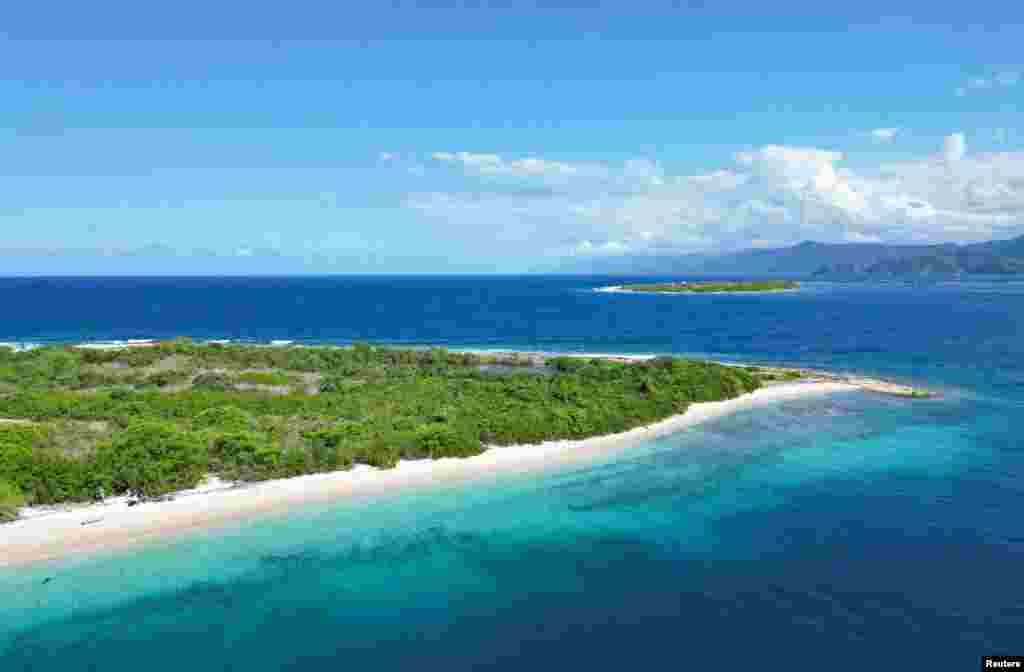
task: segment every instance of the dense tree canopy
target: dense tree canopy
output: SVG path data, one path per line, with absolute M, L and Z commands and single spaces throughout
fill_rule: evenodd
M 0 523 L 7 522 L 16 519 L 18 510 L 25 502 L 23 495 L 17 487 L 10 483 L 5 481 L 0 481 Z
M 44 348 L 18 354 L 0 347 L 0 417 L 27 421 L 0 425 L 0 510 L 23 500 L 32 504 L 87 500 L 117 493 L 153 497 L 196 485 L 207 472 L 231 479 L 256 480 L 348 468 L 357 463 L 391 468 L 401 459 L 459 457 L 480 453 L 487 445 L 506 445 L 617 433 L 679 413 L 691 403 L 732 398 L 760 386 L 756 371 L 667 357 L 636 363 L 566 357 L 543 360 L 525 355 L 482 356 L 433 350 L 401 350 L 361 345 L 351 348 L 203 346 L 177 342 L 151 348 L 107 350 Z

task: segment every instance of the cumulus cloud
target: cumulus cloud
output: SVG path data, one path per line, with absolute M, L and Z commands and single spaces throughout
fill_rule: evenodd
M 748 167 L 752 173 L 762 179 L 771 181 L 784 188 L 796 190 L 809 188 L 826 189 L 837 183 L 834 164 L 843 159 L 842 153 L 812 148 L 770 145 L 754 151 L 736 153 L 734 158 L 740 165 Z
M 748 175 L 730 170 L 717 170 L 710 173 L 685 177 L 683 179 L 703 190 L 713 192 L 734 190 L 745 183 L 750 179 Z
M 965 83 L 955 89 L 956 95 L 962 97 L 975 92 L 982 92 L 1016 86 L 1022 79 L 1021 71 L 1014 69 L 1006 69 L 1002 70 L 995 70 L 988 74 L 981 76 L 973 76 L 967 79 Z
M 623 177 L 625 181 L 644 183 L 657 186 L 664 184 L 664 174 L 662 168 L 659 163 L 648 159 L 631 159 L 626 161 L 623 167 Z
M 672 175 L 663 164 L 644 158 L 605 164 L 562 162 L 540 158 L 516 159 L 494 154 L 438 152 L 432 161 L 457 166 L 470 181 L 464 190 L 410 195 L 405 205 L 416 212 L 476 232 L 487 230 L 501 243 L 517 244 L 538 252 L 590 255 L 703 251 L 790 244 L 808 239 L 839 242 L 976 240 L 1024 233 L 1024 151 L 969 155 L 965 135 L 959 131 L 943 138 L 932 155 L 896 163 L 848 169 L 844 153 L 822 148 L 769 145 L 735 153 L 730 166 L 691 175 Z M 517 179 L 516 188 L 503 191 L 487 180 L 496 175 Z M 560 183 L 551 182 L 551 174 L 570 178 Z
M 571 163 L 541 159 L 536 157 L 528 157 L 517 159 L 506 159 L 497 154 L 463 152 L 434 152 L 431 158 L 438 162 L 458 165 L 469 172 L 484 176 L 505 176 L 527 178 L 536 177 L 563 178 L 577 176 L 604 175 L 604 168 L 593 164 Z
M 843 210 L 860 212 L 867 207 L 864 195 L 855 185 L 837 172 L 835 165 L 844 158 L 842 153 L 812 148 L 790 147 L 770 145 L 753 152 L 740 152 L 734 157 L 739 164 L 749 166 L 754 175 L 766 186 L 771 187 L 781 196 L 804 198 Z
M 900 131 L 900 128 L 880 128 L 871 130 L 868 134 L 874 142 L 883 143 L 891 143 Z
M 843 238 L 844 242 L 857 243 L 875 243 L 882 242 L 881 237 L 877 235 L 867 234 L 855 231 L 851 231 L 844 234 Z
M 966 153 L 966 139 L 963 133 L 958 132 L 950 135 L 944 139 L 943 154 L 945 159 L 950 162 L 958 161 L 962 159 Z
M 426 170 L 422 163 L 414 156 L 401 154 L 393 152 L 381 151 L 377 157 L 378 163 L 383 167 L 387 169 L 400 171 L 417 177 L 425 175 Z

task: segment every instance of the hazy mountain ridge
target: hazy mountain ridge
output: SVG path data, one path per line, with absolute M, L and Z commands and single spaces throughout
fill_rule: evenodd
M 833 262 L 824 264 L 814 272 L 816 276 L 858 275 L 879 276 L 961 275 L 966 274 L 1004 275 L 1024 273 L 1024 236 L 1018 238 L 963 245 L 946 244 L 931 246 L 925 246 L 869 263 L 853 264 L 846 262 Z
M 1024 273 L 1024 235 L 1008 240 L 998 240 L 967 244 L 900 245 L 880 243 L 823 243 L 807 241 L 785 248 L 754 249 L 720 255 L 626 255 L 577 259 L 561 269 L 566 272 L 642 274 L 663 275 L 684 274 L 735 275 L 799 275 L 821 277 L 896 276 L 984 274 L 1002 275 Z

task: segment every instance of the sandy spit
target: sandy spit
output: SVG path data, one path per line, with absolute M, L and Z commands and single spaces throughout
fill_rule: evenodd
M 349 471 L 317 474 L 239 486 L 211 478 L 198 489 L 178 493 L 174 500 L 130 505 L 128 498 L 117 498 L 90 505 L 25 509 L 20 520 L 0 526 L 0 566 L 12 566 L 102 551 L 113 550 L 198 529 L 209 528 L 248 516 L 284 511 L 305 504 L 329 502 L 344 497 L 370 496 L 412 488 L 422 488 L 441 483 L 462 482 L 504 474 L 539 472 L 600 459 L 630 445 L 684 430 L 688 427 L 747 408 L 796 398 L 858 389 L 858 385 L 833 381 L 814 381 L 773 385 L 731 400 L 694 404 L 684 413 L 659 422 L 618 434 L 579 440 L 561 440 L 532 445 L 493 447 L 476 457 L 402 461 L 396 468 L 384 471 L 361 465 Z
M 729 290 L 697 292 L 671 292 L 629 289 L 624 286 L 616 285 L 596 288 L 592 291 L 603 293 L 639 294 L 654 295 L 688 296 L 733 294 L 738 295 L 751 295 L 795 292 L 800 291 L 800 288 L 755 290 L 751 291 Z

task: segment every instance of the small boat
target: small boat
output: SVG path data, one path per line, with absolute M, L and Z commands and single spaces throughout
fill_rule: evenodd
M 270 342 L 271 346 L 284 346 L 291 345 L 295 342 L 292 340 L 273 340 Z
M 82 520 L 81 525 L 84 526 L 95 524 L 103 521 L 103 518 L 94 518 L 90 519 Z

